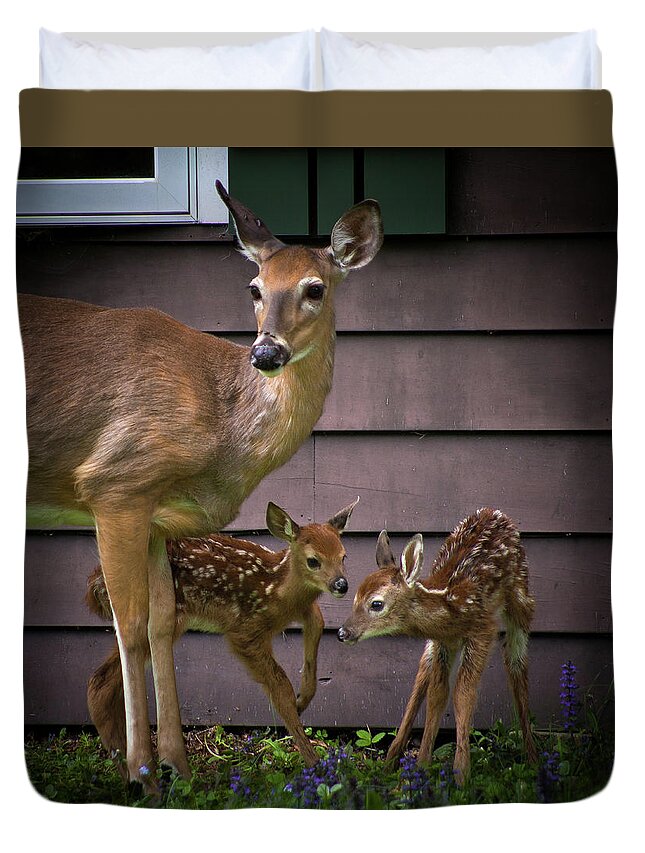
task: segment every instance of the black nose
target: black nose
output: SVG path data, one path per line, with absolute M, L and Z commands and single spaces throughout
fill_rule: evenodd
M 338 629 L 337 636 L 339 641 L 344 642 L 349 639 L 350 633 L 346 630 L 344 626 L 342 626 Z
M 268 340 L 253 346 L 251 349 L 250 359 L 252 366 L 259 370 L 270 371 L 276 370 L 284 366 L 289 361 L 289 354 L 285 347 L 274 341 Z
M 339 595 L 345 595 L 348 589 L 348 585 L 347 581 L 344 577 L 340 576 L 333 581 L 332 586 L 332 593 Z

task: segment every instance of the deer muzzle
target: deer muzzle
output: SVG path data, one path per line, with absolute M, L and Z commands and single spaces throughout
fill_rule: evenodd
M 329 585 L 329 590 L 333 596 L 338 598 L 343 597 L 347 593 L 348 589 L 348 583 L 345 577 L 341 576 L 337 576 Z
M 291 357 L 291 353 L 286 345 L 271 335 L 263 334 L 257 338 L 251 348 L 250 361 L 253 366 L 265 375 L 277 375 L 288 362 Z
M 338 629 L 337 636 L 339 641 L 346 643 L 350 645 L 354 644 L 358 641 L 358 637 L 354 635 L 350 628 L 348 628 L 345 624 Z

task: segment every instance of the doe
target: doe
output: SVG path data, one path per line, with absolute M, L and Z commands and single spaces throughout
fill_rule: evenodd
M 29 522 L 35 525 L 90 524 L 96 526 L 99 554 L 113 611 L 123 670 L 129 779 L 158 795 L 154 774 L 142 775 L 139 768 L 153 764 L 144 669 L 150 648 L 157 710 L 158 760 L 188 779 L 190 775 L 181 726 L 172 647 L 175 624 L 175 597 L 165 540 L 207 535 L 231 523 L 245 499 L 268 473 L 284 464 L 309 436 L 321 413 L 332 382 L 335 343 L 334 290 L 350 271 L 368 264 L 382 246 L 383 234 L 379 205 L 370 199 L 351 208 L 335 224 L 328 247 L 286 245 L 272 234 L 262 220 L 218 185 L 218 191 L 232 214 L 243 252 L 259 269 L 248 287 L 257 323 L 257 338 L 250 348 L 191 329 L 159 311 L 145 308 L 108 308 L 65 299 L 21 295 L 19 305 L 26 375 L 29 469 L 27 492 Z
M 301 527 L 276 505 L 269 502 L 266 516 L 267 527 L 274 536 L 288 543 L 288 548 L 277 553 L 251 542 L 222 535 L 169 541 L 167 545 L 176 594 L 175 641 L 189 629 L 224 634 L 233 652 L 244 664 L 252 677 L 263 686 L 308 767 L 319 759 L 306 735 L 299 718 L 315 694 L 317 683 L 317 655 L 324 621 L 316 599 L 326 590 L 336 597 L 343 597 L 349 588 L 344 573 L 345 551 L 340 538 L 358 501 L 354 501 L 323 524 L 309 524 Z M 116 646 L 110 655 L 91 677 L 88 686 L 88 705 L 91 717 L 105 746 L 110 752 L 124 754 L 126 743 L 124 696 L 119 650 Z M 272 638 L 293 622 L 303 624 L 304 659 L 300 690 L 297 698 L 287 675 L 272 655 Z M 113 616 L 100 564 L 89 579 L 86 600 L 91 610 L 105 618 Z
M 497 617 L 501 615 L 506 629 L 503 657 L 520 723 L 528 759 L 535 763 L 536 752 L 529 721 L 527 653 L 529 630 L 535 604 L 528 591 L 528 572 L 524 549 L 515 524 L 499 510 L 483 508 L 462 521 L 444 542 L 435 560 L 429 577 L 422 582 L 417 579 L 423 564 L 423 537 L 418 533 L 406 545 L 398 568 L 385 530 L 378 538 L 376 558 L 379 569 L 363 580 L 355 596 L 352 614 L 337 633 L 341 642 L 352 643 L 373 636 L 399 634 L 428 639 L 421 657 L 413 689 L 397 734 L 387 754 L 387 761 L 399 759 L 409 738 L 416 715 L 423 700 L 427 701 L 425 725 L 418 755 L 420 763 L 429 760 L 449 694 L 449 676 L 456 655 L 461 649 L 461 660 L 453 695 L 457 733 L 457 743 L 454 767 L 456 781 L 462 782 L 470 770 L 469 737 L 479 682 L 498 630 Z

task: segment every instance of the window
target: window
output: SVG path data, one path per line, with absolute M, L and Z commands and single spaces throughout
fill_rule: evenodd
M 18 224 L 24 225 L 102 223 L 228 223 L 228 213 L 215 190 L 214 183 L 218 178 L 227 184 L 228 158 L 226 148 L 161 148 L 23 148 L 18 178 L 17 203 Z

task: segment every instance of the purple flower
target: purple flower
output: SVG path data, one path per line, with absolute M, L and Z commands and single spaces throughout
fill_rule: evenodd
M 317 763 L 314 767 L 306 768 L 290 783 L 285 786 L 285 790 L 291 792 L 298 799 L 300 808 L 318 808 L 321 803 L 320 786 L 323 785 L 330 790 L 336 785 L 342 783 L 342 766 L 347 758 L 347 753 L 342 749 L 330 749 L 328 755 Z
M 428 804 L 428 802 L 432 797 L 432 791 L 430 785 L 430 781 L 424 769 L 409 755 L 404 755 L 400 760 L 400 775 L 401 789 L 403 800 L 411 807 L 417 807 Z
M 575 680 L 575 676 L 577 669 L 570 659 L 562 665 L 561 670 L 560 685 L 561 689 L 560 696 L 560 702 L 565 732 L 572 730 L 576 727 L 580 707 L 580 703 L 577 697 L 577 691 L 579 686 Z
M 233 770 L 230 775 L 229 788 L 236 796 L 249 797 L 251 793 L 250 788 L 242 779 L 239 770 Z
M 560 753 L 555 749 L 553 752 L 546 752 L 542 753 L 537 779 L 537 791 L 540 802 L 546 803 L 553 802 L 555 792 L 560 781 Z

